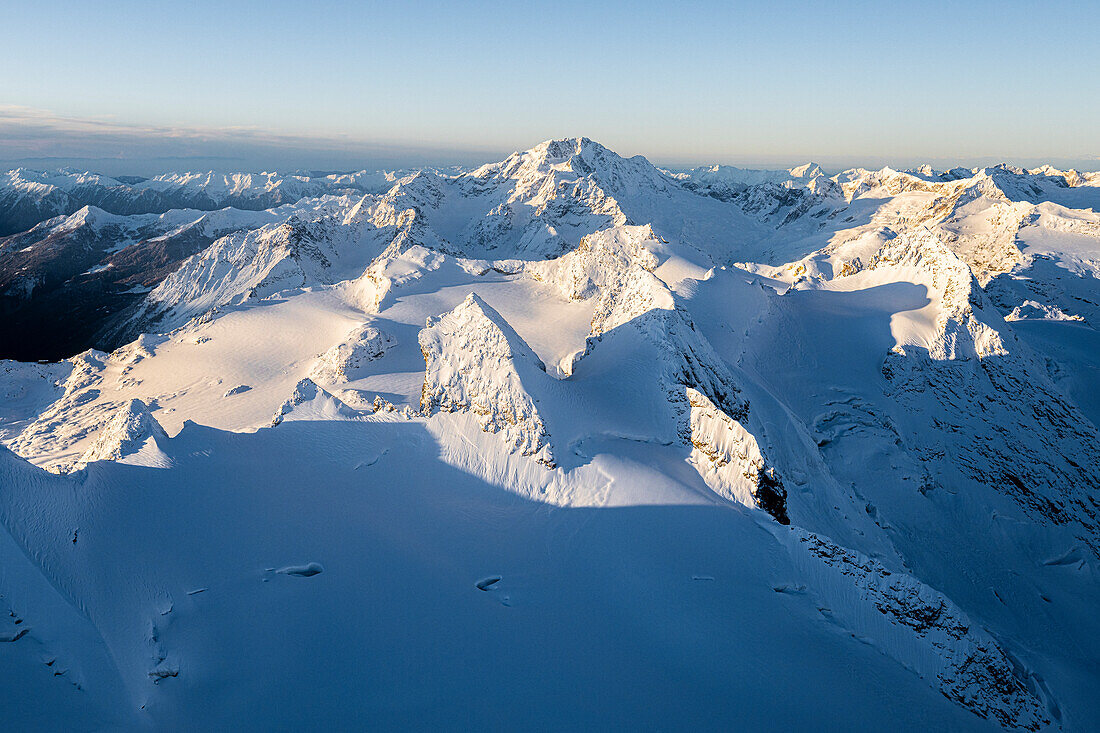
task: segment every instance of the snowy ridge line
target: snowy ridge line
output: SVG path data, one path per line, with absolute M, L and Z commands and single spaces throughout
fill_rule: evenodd
M 52 171 L 37 171 L 21 168 L 0 175 L 0 236 L 29 229 L 39 222 L 57 216 L 66 216 L 88 205 L 122 216 L 163 213 L 175 209 L 190 208 L 211 211 L 228 207 L 258 211 L 326 195 L 384 193 L 410 171 L 361 171 L 353 173 L 316 176 L 273 173 L 215 172 L 171 172 L 133 183 L 69 168 Z
M 944 696 L 983 718 L 991 719 L 1004 728 L 1038 731 L 1051 725 L 1050 705 L 1056 718 L 1058 708 L 1046 698 L 1042 683 L 1007 656 L 996 641 L 948 598 L 907 574 L 892 572 L 876 560 L 841 546 L 811 532 L 792 527 L 786 543 L 811 582 L 810 591 L 820 596 L 820 614 L 904 664 L 941 691 Z M 774 589 L 781 593 L 803 593 L 806 589 L 781 584 Z M 852 585 L 859 593 L 854 598 L 851 593 Z
M 866 265 L 870 269 L 886 266 L 916 266 L 932 274 L 930 284 L 940 301 L 934 341 L 926 346 L 900 345 L 888 352 L 881 369 L 890 384 L 890 394 L 916 412 L 919 393 L 932 393 L 940 404 L 953 406 L 953 413 L 910 435 L 913 445 L 928 446 L 930 436 L 945 430 L 961 436 L 955 439 L 968 447 L 950 454 L 955 466 L 984 484 L 996 486 L 1042 518 L 1057 523 L 1079 523 L 1087 532 L 1082 537 L 1097 550 L 1096 534 L 1100 500 L 1100 432 L 1048 381 L 1034 356 L 993 309 L 970 268 L 929 231 L 915 240 L 902 235 L 889 241 Z M 966 417 L 983 425 L 980 429 L 963 429 L 959 423 Z M 930 448 L 918 448 L 935 463 L 940 460 Z M 1034 446 L 1024 454 L 1017 449 L 1021 439 Z M 978 394 L 984 395 L 981 408 L 974 404 Z M 1032 489 L 1036 484 L 1046 487 L 1041 493 Z M 1067 438 L 1073 454 L 1066 450 Z
M 775 468 L 768 466 L 755 437 L 744 428 L 741 423 L 722 411 L 702 393 L 687 386 L 686 391 L 691 411 L 690 415 L 692 455 L 692 461 L 709 486 L 720 496 L 746 505 L 760 507 L 782 524 L 791 523 L 787 513 L 787 493 Z
M 539 259 L 570 251 L 589 234 L 612 227 L 646 223 L 663 239 L 675 236 L 701 267 L 745 261 L 745 253 L 772 260 L 792 242 L 821 238 L 815 249 L 828 243 L 829 233 L 862 216 L 856 209 L 861 196 L 922 196 L 915 212 L 889 212 L 885 207 L 872 215 L 872 223 L 905 234 L 914 226 L 932 227 L 961 254 L 983 282 L 1035 261 L 1014 240 L 1041 215 L 1050 227 L 1084 226 L 1100 233 L 1100 221 L 1089 221 L 1057 204 L 1100 203 L 1100 182 L 1096 176 L 1040 169 L 1029 172 L 1002 167 L 946 174 L 925 170 L 915 172 L 851 170 L 828 179 L 812 164 L 791 170 L 783 186 L 773 180 L 747 187 L 732 199 L 719 201 L 692 187 L 693 174 L 668 175 L 639 157 L 624 159 L 587 138 L 550 141 L 457 177 L 429 169 L 385 179 L 387 184 L 357 196 L 342 188 L 341 212 L 303 210 L 303 225 L 269 243 L 219 245 L 221 256 L 197 267 L 184 266 L 174 284 L 156 288 L 136 310 L 114 317 L 102 333 L 115 344 L 135 337 L 140 330 L 166 330 L 190 317 L 157 323 L 191 299 L 202 308 L 228 304 L 237 298 L 264 297 L 287 287 L 331 283 L 359 275 L 374 256 L 392 244 L 391 256 L 417 243 L 458 257 L 515 256 Z M 375 229 L 394 227 L 390 234 L 379 233 L 373 253 L 351 257 L 359 267 L 349 275 L 330 271 L 357 248 L 355 221 L 367 207 Z M 977 212 L 1003 212 L 993 234 L 976 229 Z M 207 186 L 217 175 L 167 177 Z M 39 281 L 25 276 L 14 291 L 32 294 Z M 668 208 L 689 210 L 690 223 L 668 217 Z M 1078 265 L 1100 273 L 1100 261 L 1079 259 Z M 204 283 L 200 294 L 187 287 L 192 282 Z M 740 257 L 719 251 L 723 246 L 740 252 Z M 332 219 L 330 226 L 308 220 Z M 833 189 L 845 186 L 847 199 Z M 698 176 L 713 176 L 709 168 Z M 237 183 L 222 186 L 235 191 Z

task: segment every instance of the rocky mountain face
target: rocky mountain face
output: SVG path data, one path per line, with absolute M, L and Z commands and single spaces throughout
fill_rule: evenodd
M 516 579 L 490 568 L 469 581 L 475 599 L 543 621 L 589 611 L 591 600 L 537 590 L 558 564 L 598 556 L 632 568 L 609 582 L 617 609 L 660 595 L 615 542 L 645 558 L 647 545 L 677 568 L 703 544 L 743 575 L 727 588 L 723 575 L 691 570 L 676 609 L 701 610 L 702 640 L 736 638 L 748 626 L 776 650 L 796 627 L 812 649 L 840 645 L 830 656 L 898 677 L 910 701 L 888 715 L 895 724 L 920 707 L 938 727 L 1087 730 L 1097 717 L 1097 563 L 1100 558 L 1100 401 L 1094 396 L 1100 350 L 1100 175 L 1051 169 L 851 170 L 829 177 L 813 163 L 786 171 L 750 171 L 717 166 L 672 173 L 582 138 L 550 141 L 469 172 L 312 178 L 168 176 L 125 186 L 134 191 L 198 190 L 228 208 L 121 214 L 88 205 L 0 239 L 0 345 L 25 361 L 69 357 L 55 364 L 3 362 L 0 378 L 1 471 L 20 487 L 0 496 L 0 517 L 17 544 L 88 613 L 114 659 L 125 694 L 173 709 L 187 699 L 179 675 L 202 681 L 232 674 L 202 655 L 207 638 L 191 601 L 179 606 L 184 631 L 162 637 L 136 630 L 147 615 L 172 607 L 203 572 L 230 588 L 260 568 L 222 573 L 211 559 L 143 570 L 141 589 L 115 599 L 84 583 L 62 545 L 50 544 L 73 531 L 39 512 L 36 493 L 56 491 L 57 515 L 111 523 L 111 491 L 157 476 L 189 483 L 233 475 L 233 486 L 202 494 L 213 512 L 275 492 L 311 521 L 333 525 L 333 542 L 286 546 L 326 549 L 358 572 L 362 556 L 340 554 L 363 531 L 298 500 L 340 488 L 410 576 L 424 579 L 476 552 L 457 539 L 428 562 L 420 544 L 388 534 L 387 521 L 418 526 L 422 514 L 458 538 L 474 513 L 480 538 L 507 530 L 550 559 L 517 564 Z M 700 676 L 734 674 L 706 644 L 638 620 L 668 650 L 686 644 Z M 827 663 L 792 650 L 778 661 L 749 650 L 753 665 L 778 664 L 788 672 Z M 73 191 L 115 189 L 118 182 L 66 173 Z M 182 517 L 208 516 L 183 493 L 163 498 Z M 305 567 L 350 593 L 332 562 L 285 567 Z M 705 507 L 710 524 L 664 512 L 669 507 Z M 482 491 L 500 491 L 513 508 L 485 510 Z M 700 695 L 699 705 L 722 718 L 730 700 Z M 221 622 L 234 629 L 233 602 L 210 601 Z M 264 466 L 241 476 L 238 456 L 254 450 Z M 331 655 L 345 642 L 317 630 L 314 642 Z M 314 466 L 309 492 L 288 478 Z M 739 625 L 706 626 L 735 609 Z M 598 541 L 587 528 L 621 521 Z M 821 711 L 821 700 L 783 703 Z M 597 633 L 596 650 L 617 648 Z
M 57 360 L 95 345 L 111 347 L 119 343 L 104 335 L 105 326 L 140 303 L 154 286 L 177 269 L 182 261 L 202 251 L 229 233 L 252 229 L 267 222 L 285 221 L 295 216 L 295 206 L 290 205 L 265 211 L 249 212 L 230 209 L 208 212 L 185 209 L 160 214 L 117 216 L 87 205 L 70 216 L 59 216 L 42 222 L 26 232 L 0 239 L 0 312 L 4 316 L 0 334 L 5 357 Z M 324 208 L 323 200 L 308 200 L 307 209 Z

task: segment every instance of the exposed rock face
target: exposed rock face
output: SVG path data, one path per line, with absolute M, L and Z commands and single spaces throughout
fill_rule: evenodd
M 673 303 L 670 291 L 653 273 L 659 262 L 652 249 L 658 242 L 651 226 L 625 226 L 608 229 L 585 237 L 575 249 L 555 260 L 525 264 L 526 271 L 530 276 L 555 286 L 571 301 L 597 297 L 597 306 L 592 321 L 592 334 L 597 336 L 655 308 L 671 308 Z
M 1004 727 L 1036 731 L 1051 723 L 1044 701 L 1025 670 L 1021 672 L 996 642 L 949 599 L 910 576 L 889 571 L 881 563 L 814 534 L 795 530 L 791 537 L 806 555 L 812 573 L 821 573 L 812 590 L 821 594 L 821 613 L 830 620 L 865 638 L 888 654 L 899 644 L 915 645 L 922 653 L 908 656 L 919 674 L 933 681 L 947 698 Z M 841 590 L 850 584 L 859 590 L 855 597 Z
M 292 220 L 295 207 L 288 206 L 263 212 L 174 210 L 163 214 L 119 216 L 88 206 L 69 216 L 50 219 L 21 234 L 0 238 L 0 311 L 8 316 L 0 324 L 0 342 L 15 350 L 1 355 L 22 358 L 63 358 L 94 344 L 111 349 L 137 336 L 139 330 L 120 328 L 142 304 L 148 293 L 192 256 L 204 251 L 216 241 L 231 234 Z
M 684 311 L 678 308 L 672 290 L 652 272 L 660 262 L 655 252 L 662 244 L 650 226 L 623 226 L 586 237 L 576 249 L 556 260 L 527 265 L 527 270 L 534 278 L 553 284 L 570 300 L 596 299 L 596 304 L 585 354 L 599 344 L 605 333 L 613 336 L 618 328 L 638 332 L 654 349 L 658 359 L 654 365 L 680 423 L 680 438 L 693 447 L 693 461 L 713 490 L 725 498 L 763 509 L 782 523 L 788 523 L 785 490 L 774 468 L 768 466 L 753 435 L 740 424 L 748 419 L 749 409 L 732 374 Z
M 146 330 L 170 330 L 212 308 L 253 298 L 262 298 L 285 289 L 299 288 L 309 284 L 333 282 L 329 272 L 337 258 L 337 247 L 352 233 L 331 217 L 351 204 L 350 199 L 323 199 L 304 202 L 298 208 L 285 211 L 276 220 L 218 237 L 210 246 L 180 263 L 178 269 L 159 280 L 138 306 L 116 316 L 105 328 L 110 338 L 119 338 Z
M 829 178 L 813 164 L 777 173 L 710 168 L 674 174 L 580 138 L 551 141 L 466 173 L 427 170 L 383 179 L 374 189 L 347 178 L 269 212 L 187 211 L 121 216 L 88 206 L 0 240 L 0 329 L 50 340 L 49 318 L 76 313 L 57 346 L 129 343 L 110 352 L 85 351 L 63 363 L 0 368 L 0 439 L 21 455 L 60 473 L 97 460 L 136 461 L 193 439 L 166 440 L 150 410 L 168 421 L 190 414 L 232 446 L 249 445 L 249 435 L 221 435 L 301 420 L 258 437 L 286 445 L 300 435 L 354 436 L 334 473 L 391 471 L 404 447 L 421 440 L 453 470 L 547 505 L 595 507 L 647 501 L 707 505 L 764 538 L 777 566 L 796 577 L 774 589 L 802 597 L 798 612 L 837 624 L 843 637 L 881 652 L 952 702 L 999 725 L 1029 730 L 1059 725 L 1062 694 L 1080 720 L 1091 712 L 1072 677 L 1092 675 L 1089 621 L 1100 528 L 1100 440 L 1091 396 L 1100 308 L 1100 175 L 1000 167 L 980 170 L 850 171 Z M 117 468 L 107 465 L 48 484 L 27 475 L 24 463 L 0 451 L 0 472 L 32 487 L 74 485 Z M 248 190 L 269 183 L 182 177 L 156 185 Z M 166 679 L 182 668 L 156 650 L 154 679 Z M 559 363 L 554 380 L 535 352 Z
M 1100 501 L 1100 433 L 1052 384 L 1030 350 L 1013 335 L 990 304 L 967 265 L 932 235 L 919 238 L 897 237 L 873 257 L 867 267 L 914 266 L 929 272 L 931 286 L 940 304 L 936 321 L 937 339 L 925 347 L 899 346 L 888 354 L 881 369 L 889 384 L 887 395 L 912 411 L 907 439 L 940 482 L 951 486 L 955 472 L 1011 496 L 1036 516 L 1057 524 L 1077 523 L 1086 531 L 1080 537 L 1100 550 L 1095 540 Z
M 34 199 L 43 213 L 31 231 L 0 239 L 0 307 L 13 328 L 37 333 L 33 325 L 65 321 L 67 333 L 20 347 L 19 358 L 61 358 L 89 347 L 112 348 L 146 330 L 172 328 L 211 307 L 313 283 L 331 283 L 359 275 L 376 255 L 395 256 L 417 244 L 455 256 L 479 258 L 518 257 L 532 262 L 568 253 L 591 236 L 617 227 L 648 226 L 652 237 L 676 241 L 704 267 L 748 260 L 774 264 L 837 248 L 874 227 L 912 236 L 930 229 L 973 270 L 981 284 L 995 286 L 997 307 L 1007 314 L 1028 299 L 1089 320 L 1093 299 L 1062 291 L 1057 279 L 1035 265 L 1050 247 L 1046 235 L 1100 238 L 1100 216 L 1087 210 L 1100 205 L 1096 176 L 1049 169 L 1026 171 L 1004 167 L 943 172 L 852 169 L 829 179 L 812 163 L 785 171 L 744 171 L 717 166 L 673 174 L 657 169 L 640 156 L 627 159 L 584 137 L 547 142 L 459 176 L 429 169 L 410 173 L 359 173 L 316 178 L 270 174 L 171 174 L 132 184 L 76 171 L 44 173 L 13 171 L 0 181 L 0 215 Z M 901 203 L 868 210 L 860 202 L 895 198 Z M 1077 266 L 1100 274 L 1100 260 L 1085 256 Z M 837 261 L 835 271 L 856 272 L 861 265 Z M 183 214 L 190 207 L 190 224 L 166 224 Z M 1024 291 L 1040 276 L 1043 293 Z M 216 210 L 228 206 L 267 212 Z
M 690 417 L 692 453 L 692 460 L 711 488 L 718 494 L 746 505 L 759 507 L 770 514 L 781 524 L 790 524 L 786 506 L 787 494 L 775 469 L 768 466 L 756 440 L 741 424 L 717 408 L 711 400 L 695 389 L 688 387 L 686 391 L 691 410 Z
M 400 172 L 361 172 L 317 177 L 293 175 L 207 172 L 201 173 L 168 173 L 149 179 L 118 179 L 68 168 L 45 172 L 18 168 L 0 176 L 0 236 L 27 230 L 42 221 L 58 216 L 67 216 L 89 205 L 117 215 L 159 214 L 174 209 L 191 209 L 212 211 L 228 207 L 259 211 L 299 201 L 303 198 L 345 193 L 384 192 L 402 176 Z
M 516 451 L 552 468 L 554 464 L 549 435 L 529 390 L 532 381 L 547 378 L 543 364 L 501 316 L 472 292 L 462 303 L 451 312 L 429 322 L 418 336 L 426 367 L 420 411 L 427 416 L 439 411 L 451 412 L 462 411 L 476 415 L 484 431 L 499 434 Z

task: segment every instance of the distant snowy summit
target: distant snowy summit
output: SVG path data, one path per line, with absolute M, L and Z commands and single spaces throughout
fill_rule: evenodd
M 21 168 L 0 175 L 0 236 L 26 230 L 45 219 L 72 214 L 87 205 L 120 215 L 163 213 L 172 209 L 195 209 L 207 211 L 228 207 L 249 210 L 260 210 L 328 194 L 381 192 L 393 185 L 402 172 L 360 172 L 319 176 L 270 173 L 194 172 L 170 172 L 147 179 L 124 177 L 126 181 L 68 168 L 51 171 L 38 171 Z

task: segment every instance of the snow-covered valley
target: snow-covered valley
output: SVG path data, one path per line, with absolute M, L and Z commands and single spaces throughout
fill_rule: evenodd
M 1100 174 L 1044 169 L 850 170 L 830 177 L 813 164 L 778 172 L 712 166 L 674 173 L 580 138 L 551 141 L 467 172 L 428 170 L 317 176 L 170 174 L 130 185 L 84 173 L 11 171 L 0 183 L 0 210 L 15 229 L 0 238 L 1 348 L 0 389 L 0 720 L 8 730 L 438 729 L 1093 730 L 1100 719 L 1100 397 Z

